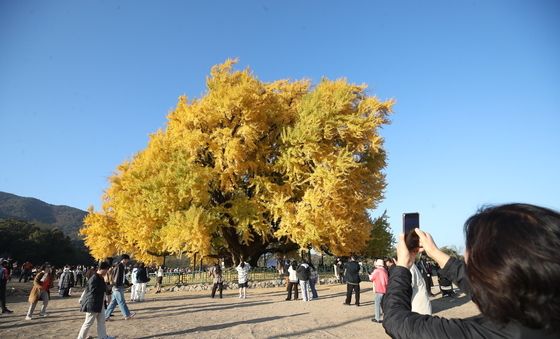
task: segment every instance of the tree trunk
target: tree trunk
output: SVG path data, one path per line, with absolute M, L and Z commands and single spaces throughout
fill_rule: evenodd
M 223 236 L 227 244 L 227 251 L 230 255 L 235 266 L 239 264 L 242 256 L 244 261 L 249 263 L 252 267 L 256 267 L 259 258 L 266 250 L 270 242 L 269 241 L 265 241 L 257 234 L 253 234 L 253 242 L 247 245 L 242 244 L 235 229 L 230 227 L 223 230 Z
M 233 265 L 236 266 L 240 264 L 240 257 L 243 257 L 245 262 L 249 263 L 253 267 L 257 266 L 259 258 L 265 253 L 285 253 L 290 252 L 299 248 L 299 246 L 285 238 L 279 239 L 270 238 L 271 240 L 266 241 L 259 235 L 255 233 L 253 235 L 253 242 L 249 243 L 248 245 L 242 244 L 236 231 L 233 227 L 223 228 L 222 235 L 228 247 L 223 249 L 223 256 L 231 258 Z
M 194 255 L 193 261 L 192 264 L 192 270 L 194 276 L 194 272 L 196 269 L 196 261 L 198 252 L 197 251 Z

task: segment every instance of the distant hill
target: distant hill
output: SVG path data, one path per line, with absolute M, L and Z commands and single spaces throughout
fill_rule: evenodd
M 80 239 L 78 232 L 83 224 L 83 220 L 87 212 L 76 208 L 65 206 L 52 205 L 37 199 L 18 196 L 10 193 L 0 192 L 0 219 L 19 219 L 34 223 L 38 227 L 50 229 L 57 228 L 73 240 Z

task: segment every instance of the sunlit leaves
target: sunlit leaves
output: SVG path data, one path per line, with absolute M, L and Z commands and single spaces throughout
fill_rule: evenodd
M 153 259 L 151 254 L 164 252 L 210 255 L 219 250 L 216 246 L 236 247 L 223 237 L 225 230 L 233 230 L 239 245 L 250 246 L 257 238 L 267 242 L 284 236 L 303 247 L 328 248 L 339 255 L 361 250 L 367 242 L 372 225 L 365 210 L 375 208 L 385 189 L 383 140 L 377 131 L 383 124 L 387 124 L 392 102 L 381 102 L 375 98 L 367 96 L 365 86 L 352 85 L 345 80 L 322 80 L 313 88 L 307 80 L 299 81 L 280 80 L 270 83 L 260 81 L 248 70 L 234 71 L 235 61 L 229 60 L 212 68 L 207 81 L 207 92 L 195 101 L 180 96 L 176 109 L 169 113 L 166 128 L 153 134 L 146 148 L 120 166 L 110 180 L 102 210 L 98 212 L 90 211 L 82 231 L 94 256 L 100 257 L 119 252 L 128 251 L 145 260 Z

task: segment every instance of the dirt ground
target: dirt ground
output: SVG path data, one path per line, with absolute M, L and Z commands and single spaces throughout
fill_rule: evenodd
M 382 325 L 371 321 L 374 311 L 373 301 L 374 297 L 370 283 L 362 282 L 361 287 L 361 307 L 342 305 L 346 289 L 345 285 L 318 286 L 319 299 L 308 302 L 299 301 L 284 301 L 286 295 L 285 288 L 265 289 L 248 289 L 247 299 L 239 299 L 237 291 L 233 290 L 224 291 L 224 299 L 210 299 L 208 291 L 194 292 L 165 292 L 161 294 L 147 293 L 145 302 L 137 303 L 128 303 L 130 309 L 138 313 L 131 320 L 124 320 L 117 306 L 111 321 L 107 322 L 107 334 L 121 338 L 321 338 L 387 338 Z M 26 296 L 8 296 L 8 307 L 15 313 L 0 315 L 0 338 L 76 338 L 86 314 L 80 312 L 78 303 L 79 293 L 63 300 L 54 292 L 48 307 L 48 317 L 38 318 L 41 302 L 37 305 L 35 317 L 30 321 L 24 320 L 28 305 Z M 475 305 L 464 296 L 455 298 L 442 298 L 438 295 L 432 300 L 433 314 L 449 318 L 465 318 L 479 313 Z M 96 328 L 95 323 L 89 332 L 90 336 L 96 337 Z

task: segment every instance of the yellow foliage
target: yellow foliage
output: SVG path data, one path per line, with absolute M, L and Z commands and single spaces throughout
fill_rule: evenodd
M 142 260 L 154 261 L 153 254 L 165 252 L 208 255 L 217 254 L 218 245 L 233 249 L 231 240 L 224 235 L 228 229 L 234 231 L 240 245 L 251 246 L 256 237 L 269 242 L 284 236 L 303 247 L 327 248 L 340 255 L 361 250 L 368 240 L 371 226 L 366 210 L 374 208 L 382 198 L 385 186 L 383 141 L 378 132 L 379 127 L 387 123 L 393 102 L 367 96 L 365 86 L 353 85 L 342 79 L 334 81 L 323 79 L 313 88 L 307 80 L 296 81 L 282 80 L 269 83 L 261 82 L 247 69 L 240 71 L 233 70 L 236 60 L 229 60 L 213 67 L 207 80 L 207 92 L 201 98 L 189 101 L 186 97 L 180 97 L 176 108 L 169 113 L 166 129 L 153 134 L 146 148 L 118 167 L 105 194 L 103 209 L 98 212 L 90 210 L 82 230 L 87 245 L 97 259 L 126 250 Z

